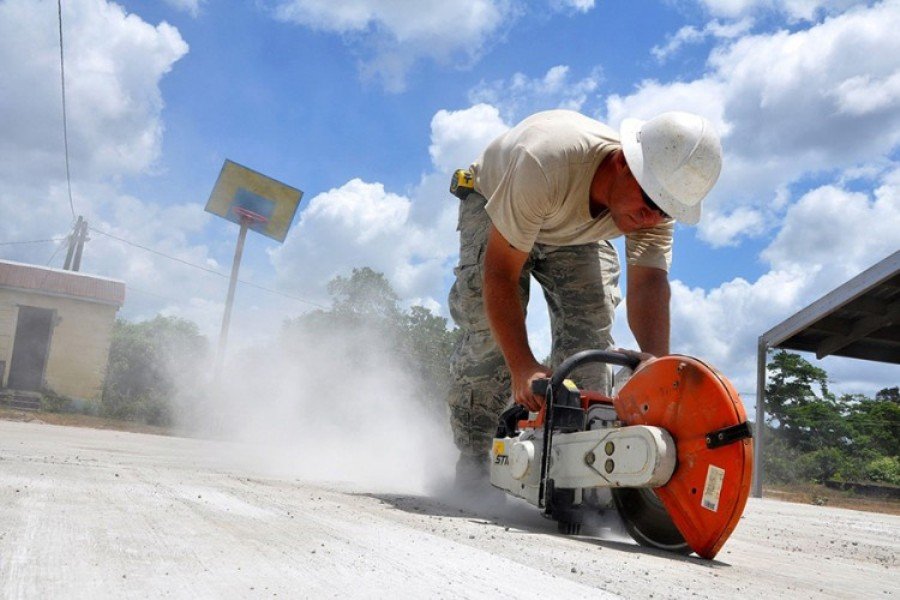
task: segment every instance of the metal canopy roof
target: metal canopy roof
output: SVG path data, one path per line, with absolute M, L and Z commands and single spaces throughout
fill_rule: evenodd
M 763 435 L 767 353 L 770 347 L 814 352 L 819 359 L 831 355 L 857 358 L 896 364 L 900 363 L 900 251 L 896 251 L 883 260 L 819 299 L 759 337 L 757 364 L 756 428 L 754 438 L 754 466 L 752 492 L 755 497 L 762 497 L 763 467 Z
M 883 260 L 819 299 L 759 337 L 760 344 L 769 347 L 814 352 L 818 358 L 833 355 L 900 364 L 900 250 Z

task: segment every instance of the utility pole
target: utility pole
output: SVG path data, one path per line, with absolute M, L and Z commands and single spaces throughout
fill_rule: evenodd
M 72 271 L 79 271 L 80 269 L 83 249 L 85 241 L 87 241 L 87 233 L 88 225 L 87 221 L 79 217 L 80 225 L 77 235 L 78 240 L 76 245 L 72 267 Z
M 63 270 L 71 270 L 72 262 L 74 253 L 78 240 L 83 220 L 83 216 L 78 216 L 77 220 L 72 232 L 68 237 L 68 248 Z

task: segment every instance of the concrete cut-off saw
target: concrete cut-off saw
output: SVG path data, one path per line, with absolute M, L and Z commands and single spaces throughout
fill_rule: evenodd
M 750 491 L 752 464 L 751 429 L 739 394 L 722 374 L 696 358 L 674 355 L 650 359 L 638 365 L 639 359 L 621 352 L 590 350 L 575 354 L 560 365 L 549 379 L 534 381 L 533 392 L 545 398 L 544 406 L 536 416 L 521 405 L 514 405 L 502 414 L 491 452 L 490 480 L 493 485 L 538 507 L 546 517 L 556 520 L 561 533 L 578 534 L 590 515 L 616 509 L 630 535 L 641 545 L 712 559 L 725 543 L 740 519 Z M 611 397 L 596 392 L 579 390 L 567 377 L 581 364 L 602 363 L 626 367 L 616 375 L 616 391 Z M 619 381 L 637 367 L 623 385 Z

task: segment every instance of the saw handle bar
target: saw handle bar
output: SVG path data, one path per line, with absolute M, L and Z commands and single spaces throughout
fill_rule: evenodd
M 640 363 L 640 359 L 631 355 L 620 352 L 601 350 L 585 350 L 571 356 L 561 363 L 550 379 L 537 379 L 532 382 L 532 393 L 546 398 L 549 386 L 555 392 L 559 389 L 568 375 L 578 367 L 588 363 L 598 362 L 626 367 L 634 370 Z

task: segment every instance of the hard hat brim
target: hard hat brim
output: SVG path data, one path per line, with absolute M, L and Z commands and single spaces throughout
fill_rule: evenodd
M 649 169 L 645 168 L 644 153 L 640 138 L 640 131 L 645 122 L 639 119 L 628 118 L 623 120 L 620 126 L 620 140 L 626 162 L 635 178 L 641 187 L 660 208 L 677 221 L 689 225 L 695 225 L 699 222 L 701 214 L 701 203 L 687 205 L 681 202 L 664 188 Z

